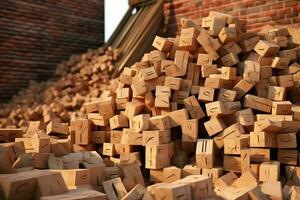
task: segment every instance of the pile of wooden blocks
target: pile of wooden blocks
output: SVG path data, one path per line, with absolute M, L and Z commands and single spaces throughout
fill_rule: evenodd
M 145 54 L 142 60 L 130 67 L 126 67 L 118 79 L 114 80 L 107 91 L 103 92 L 99 98 L 82 104 L 87 117 L 73 117 L 69 124 L 52 119 L 44 121 L 31 121 L 24 133 L 22 129 L 0 129 L 0 142 L 7 142 L 0 145 L 0 182 L 4 199 L 41 199 L 46 200 L 63 199 L 154 200 L 195 200 L 202 199 L 213 200 L 221 199 L 232 200 L 285 199 L 296 200 L 300 199 L 300 158 L 297 134 L 300 128 L 300 87 L 300 46 L 300 30 L 286 27 L 269 27 L 258 33 L 245 32 L 245 23 L 236 17 L 211 11 L 208 17 L 203 18 L 201 27 L 189 20 L 183 19 L 181 34 L 175 38 L 165 38 L 157 36 L 153 42 L 154 51 Z
M 114 62 L 120 57 L 120 50 L 109 47 L 106 49 L 101 48 L 88 50 L 86 53 L 79 55 L 72 55 L 69 60 L 58 65 L 54 78 L 48 81 L 39 83 L 34 82 L 25 90 L 20 92 L 20 94 L 14 97 L 12 101 L 7 104 L 0 105 L 0 127 L 15 127 L 17 128 L 28 127 L 28 121 L 38 121 L 40 120 L 47 124 L 50 121 L 58 121 L 68 123 L 73 116 L 81 117 L 85 115 L 82 107 L 83 103 L 92 101 L 101 95 L 102 91 L 106 89 L 109 84 L 110 80 L 109 74 L 115 69 Z

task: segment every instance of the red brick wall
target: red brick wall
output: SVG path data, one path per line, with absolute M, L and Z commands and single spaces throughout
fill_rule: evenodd
M 196 21 L 201 25 L 201 18 L 208 16 L 209 11 L 218 11 L 237 16 L 248 21 L 248 29 L 253 30 L 257 30 L 261 29 L 264 25 L 268 24 L 272 25 L 277 24 L 292 24 L 296 26 L 300 25 L 300 0 L 167 0 L 165 4 L 165 23 L 168 30 L 166 35 L 174 35 L 171 33 L 179 29 L 178 25 L 180 17 L 187 17 Z
M 9 98 L 19 90 L 27 86 L 30 80 L 44 80 L 50 77 L 53 73 L 57 64 L 64 60 L 67 60 L 71 54 L 83 52 L 88 48 L 95 48 L 103 44 L 104 38 L 104 0 L 0 0 L 0 103 Z

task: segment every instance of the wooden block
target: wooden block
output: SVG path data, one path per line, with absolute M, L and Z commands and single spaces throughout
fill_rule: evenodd
M 37 153 L 50 153 L 50 138 L 32 138 L 32 143 L 33 151 Z
M 291 111 L 292 109 L 293 118 L 294 120 L 299 121 L 300 119 L 300 106 L 294 105 L 292 105 Z
M 240 62 L 238 57 L 237 55 L 232 53 L 229 53 L 227 54 L 221 58 L 222 64 L 226 66 L 232 66 L 238 64 Z
M 181 73 L 177 73 L 180 72 L 180 70 L 175 64 L 173 60 L 172 61 L 170 60 L 162 60 L 161 63 L 161 72 L 163 72 L 168 76 L 179 76 L 180 74 Z
M 171 131 L 169 130 L 154 130 L 150 131 L 143 131 L 143 146 L 156 145 L 165 144 L 171 142 Z
M 254 49 L 254 48 L 259 41 L 261 39 L 257 36 L 244 40 L 240 41 L 240 43 L 239 44 L 242 49 L 243 52 L 248 52 Z
M 231 139 L 229 138 L 234 138 L 240 135 L 245 133 L 243 126 L 239 123 L 238 122 L 228 127 L 223 131 L 214 137 L 214 141 L 217 147 L 220 149 L 224 146 L 224 141 L 222 141 L 226 138 Z
M 102 154 L 108 156 L 115 156 L 116 154 L 116 149 L 115 144 L 109 143 L 103 143 L 103 150 Z
M 58 170 L 58 172 L 60 172 L 64 180 L 64 181 L 68 187 L 76 186 L 85 185 L 89 184 L 90 180 L 89 173 L 88 169 L 68 169 L 66 170 Z
M 0 142 L 14 142 L 16 137 L 17 138 L 22 137 L 23 131 L 22 129 L 12 129 L 4 128 L 0 128 Z
M 245 64 L 243 76 L 244 79 L 250 80 L 255 82 L 259 82 L 261 78 L 261 67 L 259 63 L 259 62 L 248 60 L 247 60 L 244 62 Z
M 73 190 L 72 190 L 66 193 L 58 195 L 48 196 L 41 197 L 41 200 L 59 200 L 63 199 L 74 200 L 79 200 L 77 199 L 84 200 L 106 200 L 107 198 L 105 194 L 91 189 L 85 188 L 80 188 Z
M 265 162 L 270 160 L 270 149 L 254 148 L 250 148 L 250 158 L 251 162 Z
M 254 116 L 251 108 L 247 108 L 249 109 L 238 110 L 240 111 L 235 112 L 236 120 L 238 122 L 242 125 L 245 126 L 252 126 L 254 123 Z
M 110 128 L 113 129 L 125 128 L 129 126 L 128 117 L 122 114 L 118 114 L 120 115 L 116 115 L 110 118 L 109 120 L 110 124 Z
M 253 95 L 247 94 L 244 99 L 244 107 L 248 107 L 253 109 L 265 112 L 270 113 L 272 108 L 272 101 L 268 99 L 260 97 Z
M 204 87 L 200 87 L 198 98 L 199 101 L 204 102 L 210 102 L 214 100 L 214 97 L 215 89 L 211 88 Z
M 150 126 L 149 120 L 150 116 L 149 114 L 141 114 L 133 117 L 129 120 L 130 124 L 130 129 L 134 129 L 135 131 L 140 132 L 146 130 L 148 130 Z
M 192 198 L 190 199 L 206 199 L 206 198 L 211 196 L 212 194 L 212 183 L 210 178 L 206 176 L 200 175 L 193 175 L 186 177 L 175 182 L 176 183 L 181 183 L 188 184 L 191 188 L 191 194 Z
M 285 50 L 279 51 L 279 56 L 281 57 L 288 58 L 292 61 L 296 60 L 297 56 L 296 51 L 295 49 L 289 49 Z
M 196 51 L 199 45 L 198 44 L 196 39 L 199 34 L 199 31 L 194 27 L 190 27 L 192 28 L 185 28 L 181 29 L 181 32 L 178 46 L 179 48 L 180 49 L 192 52 Z
M 153 182 L 157 183 L 164 182 L 163 169 L 150 169 L 150 181 Z
M 153 130 L 166 130 L 171 128 L 170 119 L 168 115 L 160 115 L 158 116 L 154 116 L 150 118 L 149 119 L 150 125 L 150 129 Z
M 236 156 L 234 156 L 224 155 L 223 160 L 223 169 L 227 171 L 230 171 L 240 173 L 241 171 L 241 158 Z
M 174 64 L 178 67 L 178 70 L 174 73 L 171 75 L 176 76 L 182 76 L 186 75 L 186 73 L 190 57 L 190 53 L 187 51 L 183 51 L 177 50 L 175 54 Z
M 271 57 L 276 55 L 280 48 L 277 44 L 264 40 L 260 40 L 256 45 L 254 48 L 254 49 L 256 52 L 258 54 L 263 57 Z
M 225 110 L 225 113 L 223 114 L 228 115 L 233 114 L 239 110 L 241 109 L 241 102 L 239 101 L 236 101 L 232 102 L 222 102 L 224 106 Z
M 171 167 L 165 167 L 163 170 L 163 178 L 164 182 L 170 183 L 181 179 L 182 169 L 178 168 L 174 166 L 169 166 Z
M 105 126 L 109 124 L 109 118 L 105 116 L 101 115 L 98 113 L 88 113 L 88 116 L 87 114 L 89 121 L 90 119 L 92 123 L 98 126 Z M 76 123 L 75 121 L 74 124 Z
M 214 63 L 213 62 L 212 56 L 211 58 L 209 54 L 205 54 L 201 53 L 199 55 L 198 53 L 197 64 L 197 65 L 201 66 L 205 65 L 210 66 Z
M 157 36 L 156 36 L 152 44 L 152 46 L 156 48 L 156 49 L 161 51 L 164 52 L 168 52 L 172 49 L 173 45 L 173 42 L 172 42 L 166 38 L 161 37 Z
M 215 187 L 219 188 L 219 189 L 223 190 L 227 187 L 231 186 L 232 185 L 234 181 L 238 179 L 238 176 L 233 172 L 229 172 L 224 175 L 218 178 L 215 182 Z
M 275 199 L 273 200 L 279 199 L 277 200 L 282 199 L 282 189 L 281 182 L 279 181 L 265 181 L 267 182 L 263 182 L 261 186 L 261 190 L 268 198 L 269 199 Z
M 204 126 L 207 132 L 210 137 L 217 134 L 218 133 L 222 131 L 226 128 L 226 126 L 221 118 L 213 117 L 215 118 L 212 118 L 208 121 L 204 123 Z
M 196 119 L 201 119 L 206 116 L 205 115 L 205 114 L 200 106 L 199 102 L 198 101 L 195 96 L 191 96 L 189 97 L 184 99 L 183 102 L 185 106 L 185 107 L 188 111 L 191 118 Z
M 37 135 L 39 131 L 44 130 L 44 124 L 40 121 L 30 121 L 27 129 L 24 135 L 22 136 L 25 137 L 32 137 Z M 8 131 L 4 129 L 5 132 Z
M 203 168 L 202 171 L 202 175 L 209 177 L 210 177 L 210 178 L 213 184 L 214 183 L 215 183 L 217 179 L 221 176 L 222 176 L 223 172 L 223 168 L 219 167 L 214 167 L 216 168 L 209 168 L 211 169 L 205 168 Z
M 215 154 L 214 149 L 214 141 L 211 139 L 199 139 L 197 140 L 196 155 L 196 163 L 197 167 L 202 168 L 212 168 L 214 165 L 214 158 Z
M 278 115 L 262 114 L 258 114 L 256 115 L 257 121 L 267 120 L 266 119 L 273 121 L 293 121 L 293 116 L 291 115 Z
M 297 150 L 287 149 L 288 150 L 282 149 L 278 149 L 277 159 L 283 164 L 292 165 L 297 165 Z
M 143 134 L 138 131 L 134 130 L 135 129 L 130 129 L 124 128 L 122 134 L 121 140 L 121 144 L 134 145 L 143 145 Z
M 213 17 L 204 17 L 206 18 L 202 18 L 202 27 L 209 28 L 210 34 L 214 35 L 212 36 L 217 36 L 221 30 L 225 25 L 225 20 L 221 18 Z
M 47 134 L 50 135 L 69 135 L 69 126 L 66 124 L 55 122 L 51 121 L 47 126 Z
M 219 74 L 220 74 L 219 69 L 218 71 L 217 65 L 212 64 L 212 65 L 205 64 L 201 66 L 201 77 L 203 78 L 207 77 L 206 78 L 212 75 Z
M 142 113 L 144 109 L 145 105 L 142 103 L 138 103 L 130 102 L 128 103 L 127 103 L 125 111 L 125 113 L 124 113 L 129 119 L 132 118 L 132 117 Z
M 210 56 L 213 60 L 217 60 L 219 57 L 219 56 L 216 51 L 216 50 L 220 48 L 221 45 L 220 44 L 217 40 L 213 38 L 205 31 L 201 31 L 198 37 L 197 36 L 197 40 L 204 49 Z
M 198 126 L 198 120 L 196 119 L 189 119 L 191 120 L 187 120 L 186 123 L 181 126 L 182 130 L 182 141 L 185 142 L 197 142 L 199 129 Z
M 167 95 L 170 99 L 172 95 L 171 92 L 171 88 L 167 86 L 165 86 L 157 85 L 156 88 L 155 92 L 155 96 Z M 176 80 L 178 80 L 177 78 Z M 181 80 L 180 78 L 179 80 Z
M 156 145 L 146 146 L 146 159 L 145 164 L 147 169 L 160 169 L 166 167 L 170 165 L 170 148 L 171 148 L 170 144 L 163 144 L 159 145 Z
M 132 85 L 131 83 L 131 88 L 133 92 L 133 94 L 140 95 L 144 95 L 148 90 L 148 88 L 146 82 L 143 80 L 139 80 L 141 81 L 135 81 Z
M 226 139 L 226 138 L 223 140 L 224 144 L 224 154 L 240 155 L 241 153 L 241 149 L 248 147 L 249 143 L 249 136 L 247 135 L 241 135 L 237 137 L 232 139 Z
M 276 161 L 268 161 L 270 162 L 265 162 L 261 163 L 260 168 L 259 177 L 259 181 L 265 182 L 266 181 L 278 181 L 280 176 L 280 162 Z
M 200 175 L 201 173 L 201 168 L 196 167 L 198 166 L 190 165 L 185 165 L 183 169 L 182 170 L 182 176 L 183 178 L 191 175 Z
M 119 178 L 116 178 L 109 180 L 103 182 L 103 186 L 104 190 L 107 195 L 108 200 L 117 200 L 123 198 L 127 193 L 127 192 L 122 182 L 121 178 L 117 177 Z
M 172 102 L 175 102 L 179 104 L 184 104 L 184 99 L 188 98 L 189 96 L 189 92 L 185 91 L 174 91 L 172 99 Z
M 87 119 L 79 119 L 75 121 L 75 143 L 78 144 L 85 145 L 90 144 L 91 138 L 91 121 Z
M 277 148 L 277 137 L 276 133 L 260 131 L 256 131 L 254 132 L 250 132 L 250 147 L 262 147 L 273 148 Z
M 245 173 L 251 169 L 250 158 L 251 150 L 248 148 L 243 148 L 245 149 L 241 149 L 241 169 L 242 173 Z
M 286 101 L 276 102 L 274 100 L 272 107 L 272 115 L 287 115 L 291 114 L 292 103 L 290 101 Z
M 140 199 L 142 199 L 147 190 L 146 189 L 143 185 L 139 184 L 136 185 L 136 186 L 123 197 L 122 200 Z
M 225 107 L 223 103 L 224 102 L 218 101 L 213 101 L 215 102 L 207 103 L 205 104 L 207 116 L 217 116 L 215 117 L 226 114 Z
M 138 76 L 140 80 L 148 81 L 154 79 L 158 77 L 158 75 L 155 68 L 153 66 L 151 67 L 150 67 L 142 69 L 139 70 Z
M 191 188 L 188 184 L 184 183 L 168 183 L 170 184 L 165 183 L 157 187 L 155 187 L 154 192 L 154 199 L 161 200 L 165 199 L 176 200 L 183 199 L 190 200 L 192 199 L 191 194 Z
M 223 43 L 228 43 L 230 41 L 235 40 L 237 39 L 237 35 L 236 28 L 232 27 L 223 27 L 220 32 L 218 36 L 219 36 L 220 41 Z
M 180 78 L 170 77 L 166 77 L 165 81 L 164 86 L 168 87 L 173 90 L 180 90 L 181 88 L 182 83 L 182 79 Z
M 280 87 L 290 88 L 295 86 L 294 85 L 293 76 L 291 75 L 285 75 L 281 76 L 278 76 L 276 77 Z
M 274 86 L 269 86 L 268 96 L 268 100 L 269 99 L 276 101 L 283 101 L 285 100 L 286 92 L 286 88 L 282 87 Z
M 170 119 L 170 124 L 172 128 L 175 127 L 180 126 L 185 123 L 186 119 L 187 121 L 189 117 L 188 116 L 188 111 L 185 109 L 181 109 L 179 110 L 173 111 L 169 113 L 168 114 L 168 115 Z
M 238 100 L 242 98 L 255 84 L 253 81 L 245 79 L 240 80 L 235 86 L 234 86 L 232 90 L 237 92 L 237 94 L 236 99 Z
M 91 143 L 96 144 L 103 144 L 105 142 L 106 132 L 104 131 L 92 131 L 91 134 Z
M 275 57 L 273 60 L 272 65 L 271 63 L 272 68 L 279 69 L 287 69 L 290 62 L 290 59 L 289 58 L 279 57 Z
M 248 194 L 251 199 L 256 200 L 268 200 L 267 196 L 263 193 L 262 192 L 260 187 L 258 186 L 256 186 L 256 187 L 249 191 Z

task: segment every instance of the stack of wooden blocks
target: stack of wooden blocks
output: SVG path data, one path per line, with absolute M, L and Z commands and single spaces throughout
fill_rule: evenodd
M 181 34 L 175 38 L 156 37 L 153 43 L 155 50 L 145 54 L 142 60 L 125 69 L 122 73 L 98 99 L 84 104 L 86 117 L 72 118 L 69 125 L 51 119 L 46 126 L 41 121 L 31 122 L 24 134 L 21 129 L 0 129 L 0 142 L 9 142 L 0 144 L 0 180 L 4 199 L 79 199 L 168 200 L 225 199 L 229 200 L 254 199 L 286 199 L 295 200 L 300 199 L 300 157 L 297 136 L 300 126 L 300 94 L 300 66 L 297 62 L 300 58 L 300 30 L 283 27 L 269 27 L 258 33 L 245 32 L 245 23 L 235 17 L 216 12 L 210 12 L 209 17 L 203 18 L 201 27 L 189 20 L 183 19 Z

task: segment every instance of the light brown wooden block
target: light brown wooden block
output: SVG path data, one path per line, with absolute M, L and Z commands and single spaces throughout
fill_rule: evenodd
M 247 60 L 244 62 L 245 64 L 243 76 L 244 79 L 250 80 L 255 82 L 259 82 L 261 77 L 261 67 L 259 63 L 259 62 Z
M 230 171 L 240 173 L 241 171 L 241 158 L 236 156 L 232 156 L 224 155 L 223 160 L 223 169 L 227 171 Z
M 115 144 L 109 143 L 103 143 L 103 150 L 102 154 L 108 156 L 114 156 L 118 153 L 116 153 L 116 148 Z
M 119 178 L 114 178 L 110 180 L 104 181 L 103 184 L 103 188 L 106 194 L 107 194 L 107 198 L 110 200 L 115 200 L 123 198 L 127 193 L 127 191 L 123 184 L 122 179 L 118 177 Z
M 281 133 L 283 134 L 278 134 L 277 136 L 277 140 L 278 148 L 287 148 L 285 149 L 293 148 L 297 148 L 297 137 L 296 133 Z
M 262 120 L 255 122 L 254 127 L 254 131 L 258 131 L 273 132 L 280 132 L 283 128 L 283 122 L 281 121 L 272 121 L 268 119 L 264 119 L 266 120 Z
M 166 130 L 171 128 L 170 119 L 168 115 L 160 115 L 158 116 L 154 116 L 150 118 L 149 119 L 150 125 L 150 129 L 153 130 Z
M 156 145 L 165 144 L 171 142 L 171 131 L 169 130 L 155 130 L 151 131 L 143 131 L 143 146 Z
M 233 172 L 229 172 L 224 175 L 218 178 L 215 182 L 215 187 L 219 188 L 219 189 L 223 190 L 227 187 L 228 187 L 234 183 L 234 181 L 238 179 L 238 176 Z
M 156 49 L 161 51 L 164 52 L 169 52 L 173 46 L 173 42 L 172 42 L 166 38 L 161 37 L 157 36 L 156 36 L 152 44 L 152 46 L 156 48 Z
M 175 102 L 179 104 L 184 104 L 184 99 L 188 98 L 189 96 L 189 91 L 174 91 L 172 99 L 172 102 Z
M 153 192 L 154 199 L 162 200 L 163 199 L 177 200 L 181 198 L 189 200 L 191 200 L 191 188 L 188 184 L 184 183 L 168 183 L 170 184 L 164 183 L 155 188 Z
M 51 121 L 47 126 L 47 134 L 50 135 L 69 135 L 69 126 L 67 124 L 59 123 Z
M 197 40 L 204 49 L 210 56 L 213 60 L 217 60 L 219 57 L 219 56 L 216 51 L 216 50 L 220 48 L 220 43 L 209 35 L 206 31 L 201 31 L 201 32 L 197 38 Z
M 109 118 L 106 116 L 101 115 L 98 113 L 89 113 L 87 114 L 89 121 L 90 119 L 92 123 L 98 126 L 105 126 L 109 124 Z
M 212 56 L 211 58 L 209 54 L 205 54 L 201 53 L 199 55 L 198 53 L 197 64 L 197 65 L 201 66 L 203 65 L 207 65 L 209 66 L 213 64 L 213 61 Z
M 140 199 L 142 199 L 147 190 L 146 189 L 143 185 L 139 184 L 136 185 L 136 186 L 123 197 L 122 200 Z
M 205 64 L 201 66 L 201 77 L 203 78 L 207 77 L 206 78 L 210 76 L 211 75 L 216 74 L 220 74 L 219 69 L 218 71 L 217 65 L 212 64 L 212 65 Z
M 182 79 L 180 78 L 170 77 L 166 77 L 165 81 L 164 86 L 168 87 L 173 90 L 180 90 L 181 88 L 182 83 Z
M 153 182 L 157 183 L 164 182 L 163 169 L 150 169 L 150 181 Z
M 276 161 L 268 161 L 270 162 L 265 162 L 261 163 L 260 168 L 259 177 L 259 181 L 278 181 L 280 176 L 280 162 Z
M 170 183 L 181 179 L 182 169 L 178 168 L 174 166 L 169 166 L 171 167 L 165 167 L 163 170 L 163 178 L 164 182 Z
M 148 81 L 154 79 L 158 77 L 158 75 L 155 68 L 152 66 L 153 67 L 143 68 L 145 69 L 140 69 L 138 75 L 136 76 L 138 76 L 140 80 Z
M 242 98 L 255 84 L 253 81 L 245 79 L 240 80 L 235 86 L 234 86 L 232 90 L 237 92 L 237 94 L 236 99 L 238 100 Z
M 244 173 L 245 173 L 251 169 L 250 157 L 251 151 L 249 148 L 244 148 L 243 150 L 242 148 L 240 152 L 241 156 L 241 172 Z
M 126 108 L 124 113 L 129 119 L 132 118 L 132 117 L 142 113 L 144 109 L 145 106 L 144 103 L 140 103 L 131 102 L 127 103 Z
M 197 140 L 196 155 L 196 163 L 197 167 L 202 168 L 212 168 L 214 165 L 214 158 L 215 154 L 214 149 L 214 141 L 210 139 L 199 139 Z
M 171 94 L 171 88 L 167 86 L 165 86 L 157 85 L 155 91 L 155 96 L 166 95 L 170 96 L 169 97 L 170 99 L 172 95 Z
M 268 99 L 270 99 L 276 101 L 284 101 L 286 97 L 286 88 L 282 87 L 274 86 L 269 86 L 268 95 Z
M 248 107 L 253 109 L 265 112 L 270 113 L 272 108 L 272 101 L 268 99 L 260 97 L 253 95 L 248 94 L 245 96 L 244 103 L 244 107 Z
M 275 102 L 274 100 L 272 107 L 272 114 L 275 115 L 287 115 L 291 114 L 292 103 L 289 101 Z
M 207 103 L 205 104 L 207 116 L 218 116 L 224 114 L 226 114 L 225 106 L 224 106 L 223 102 L 219 101 L 213 101 L 215 102 Z
M 265 181 L 267 182 L 263 182 L 263 184 L 261 186 L 261 191 L 270 199 L 282 199 L 282 186 L 280 181 Z
M 204 126 L 207 132 L 210 137 L 222 131 L 226 128 L 226 126 L 221 118 L 214 117 L 212 118 L 208 121 L 204 123 Z
M 258 131 L 254 131 L 256 132 L 250 132 L 250 147 L 259 147 L 276 148 L 277 146 L 277 137 L 276 133 L 268 132 Z
M 181 126 L 182 130 L 182 141 L 185 142 L 197 142 L 199 129 L 198 126 L 198 120 L 196 119 L 189 119 L 191 120 L 187 120 L 186 123 Z
M 254 49 L 256 52 L 258 54 L 263 57 L 271 57 L 275 55 L 276 55 L 279 50 L 280 47 L 276 44 L 265 40 L 260 40 L 256 45 L 254 48 Z
M 189 28 L 183 28 L 181 31 L 179 42 L 178 46 L 179 48 L 180 49 L 192 52 L 196 51 L 199 45 L 198 46 L 197 39 L 196 41 L 198 34 L 199 36 L 199 32 L 196 27 L 191 27 Z
M 249 143 L 249 136 L 247 135 L 241 135 L 237 137 L 232 139 L 226 139 L 226 137 L 223 141 L 224 143 L 224 154 L 228 154 L 237 155 L 241 154 L 241 149 L 248 147 Z
M 252 126 L 254 123 L 254 116 L 251 108 L 246 109 L 240 110 L 234 113 L 234 114 L 236 117 L 236 121 L 240 123 L 241 125 L 246 126 Z
M 169 144 L 163 144 L 159 145 L 156 145 L 146 146 L 146 159 L 145 164 L 147 169 L 160 169 L 166 167 L 170 165 L 170 157 L 171 153 L 170 151 L 171 145 Z
M 240 62 L 238 57 L 237 55 L 232 53 L 229 53 L 227 54 L 221 58 L 222 64 L 225 66 L 231 66 L 235 65 Z
M 129 120 L 130 124 L 130 128 L 133 129 L 138 132 L 146 130 L 148 130 L 150 126 L 149 120 L 150 116 L 149 114 L 141 114 L 133 117 Z
M 120 115 L 115 115 L 115 116 L 110 118 L 109 120 L 111 129 L 115 129 L 128 127 L 129 125 L 128 119 L 127 116 L 126 116 L 122 114 L 118 114 Z
M 291 115 L 278 115 L 262 114 L 258 114 L 256 115 L 257 121 L 265 120 L 267 119 L 273 121 L 293 121 L 293 116 Z
M 237 38 L 237 33 L 235 28 L 233 27 L 223 27 L 220 32 L 218 36 L 219 36 L 220 41 L 223 43 L 228 43 L 229 41 L 236 40 Z
M 270 149 L 256 148 L 250 148 L 250 158 L 251 162 L 265 162 L 270 160 Z
M 215 183 L 217 179 L 221 176 L 222 176 L 223 172 L 223 168 L 221 167 L 216 167 L 212 168 L 203 168 L 202 171 L 202 175 L 209 177 L 210 177 L 210 178 L 213 184 L 214 183 Z
M 179 110 L 173 111 L 169 113 L 168 114 L 168 115 L 170 119 L 170 124 L 172 128 L 175 127 L 180 126 L 185 123 L 186 119 L 187 121 L 189 117 L 188 116 L 188 111 L 185 109 L 181 109 Z
M 214 137 L 214 141 L 217 147 L 220 149 L 224 146 L 224 141 L 222 141 L 226 138 L 234 138 L 240 135 L 245 133 L 243 126 L 239 123 L 238 122 L 228 127 L 223 131 Z
M 200 175 L 201 173 L 201 168 L 196 167 L 198 166 L 190 165 L 185 165 L 183 169 L 182 170 L 182 176 L 183 178 L 191 175 Z
M 221 70 L 221 75 L 222 79 L 229 80 L 235 80 L 236 78 L 236 70 L 237 72 L 236 68 L 230 67 L 222 67 Z
M 211 196 L 212 194 L 212 183 L 209 177 L 201 175 L 193 175 L 186 177 L 175 182 L 176 183 L 181 183 L 188 184 L 191 188 L 191 194 L 192 198 L 190 199 L 203 199 Z
M 211 88 L 204 87 L 200 87 L 198 98 L 199 101 L 206 102 L 210 102 L 214 100 L 214 97 L 215 89 Z
M 142 145 L 143 143 L 143 134 L 138 131 L 134 129 L 130 129 L 124 128 L 122 134 L 121 140 L 121 144 L 132 145 Z
M 218 36 L 218 35 L 221 30 L 225 25 L 225 20 L 221 18 L 213 17 L 204 17 L 206 18 L 202 18 L 202 27 L 209 28 L 210 34 L 212 34 L 214 36 Z
M 203 119 L 201 118 L 205 117 L 205 113 L 204 112 L 200 106 L 199 102 L 198 101 L 195 96 L 191 96 L 183 100 L 184 106 L 185 104 L 185 107 L 188 111 L 191 118 L 196 119 Z
M 248 52 L 254 49 L 254 48 L 259 41 L 261 39 L 257 36 L 255 37 L 254 37 L 244 40 L 240 41 L 240 43 L 239 44 L 242 49 L 243 52 Z
M 160 95 L 159 95 L 155 97 L 154 106 L 157 108 L 169 108 L 170 106 L 170 98 L 169 94 L 162 94 Z
M 178 70 L 174 73 L 171 74 L 174 76 L 182 76 L 186 75 L 186 73 L 190 57 L 190 53 L 187 51 L 183 51 L 177 50 L 175 54 L 174 64 L 178 67 Z
M 90 120 L 86 119 L 80 119 L 75 121 L 75 143 L 78 144 L 85 145 L 90 144 L 91 138 L 91 124 Z

